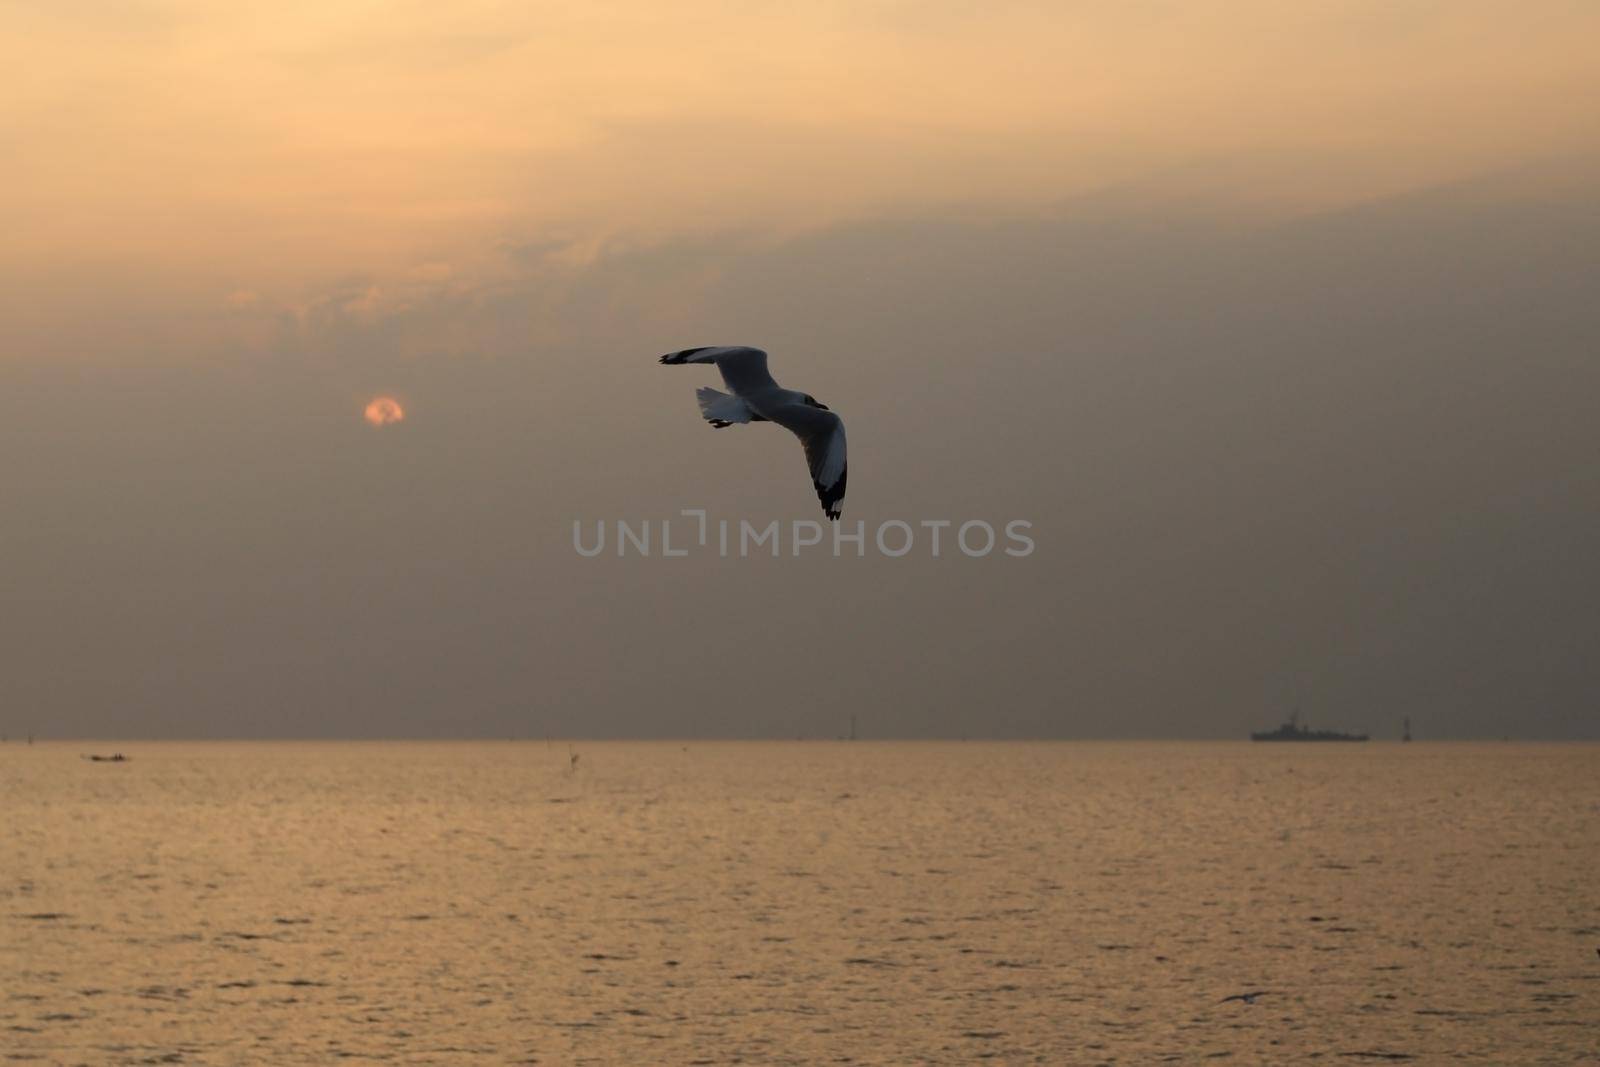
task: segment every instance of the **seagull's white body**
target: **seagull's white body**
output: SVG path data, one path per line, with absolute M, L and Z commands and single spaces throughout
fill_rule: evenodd
M 679 351 L 660 357 L 662 364 L 715 363 L 733 396 L 707 387 L 696 391 L 702 415 L 714 428 L 768 420 L 794 432 L 804 447 L 815 490 L 829 520 L 839 518 L 847 480 L 847 449 L 842 419 L 809 395 L 780 387 L 767 370 L 767 353 L 760 349 L 739 346 L 712 346 Z

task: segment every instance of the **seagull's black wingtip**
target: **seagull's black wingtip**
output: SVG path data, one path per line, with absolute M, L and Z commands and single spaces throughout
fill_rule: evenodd
M 847 482 L 848 468 L 844 468 L 836 482 L 831 486 L 824 487 L 820 482 L 813 480 L 813 484 L 828 520 L 838 520 L 842 512 L 842 501 L 845 495 Z

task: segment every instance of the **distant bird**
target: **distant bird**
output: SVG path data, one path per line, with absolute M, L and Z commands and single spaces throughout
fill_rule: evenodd
M 1254 1004 L 1257 997 L 1268 994 L 1268 991 L 1255 991 L 1251 992 L 1233 995 L 1224 998 L 1218 1003 L 1227 1003 L 1233 1001 L 1240 1001 L 1246 1004 Z
M 814 488 L 829 520 L 839 519 L 847 481 L 846 439 L 842 419 L 810 395 L 780 387 L 767 371 L 767 352 L 745 346 L 710 346 L 683 350 L 660 357 L 662 364 L 715 363 L 733 396 L 706 387 L 696 390 L 702 416 L 717 430 L 738 423 L 771 421 L 793 432 L 803 444 Z

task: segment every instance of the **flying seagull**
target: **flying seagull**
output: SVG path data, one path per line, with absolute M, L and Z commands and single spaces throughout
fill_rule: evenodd
M 1232 995 L 1224 998 L 1218 1003 L 1227 1003 L 1233 1001 L 1239 1001 L 1249 1005 L 1253 1005 L 1257 997 L 1268 994 L 1268 991 L 1258 991 Z
M 687 349 L 660 357 L 661 364 L 715 363 L 733 396 L 704 386 L 696 391 L 702 416 L 717 430 L 734 424 L 771 421 L 798 436 L 804 448 L 814 487 L 828 519 L 838 520 L 847 480 L 846 441 L 842 419 L 810 395 L 780 387 L 767 371 L 767 352 L 745 346 L 711 346 Z

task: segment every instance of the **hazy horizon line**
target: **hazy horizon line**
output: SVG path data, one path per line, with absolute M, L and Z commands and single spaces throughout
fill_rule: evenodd
M 363 737 L 357 736 L 316 737 L 312 736 L 265 737 L 261 736 L 136 738 L 132 737 L 36 737 L 31 741 L 8 737 L 0 748 L 74 744 L 213 744 L 259 743 L 272 744 L 598 744 L 619 743 L 662 744 L 713 743 L 725 744 L 892 743 L 991 744 L 1137 743 L 1260 744 L 1247 737 L 1150 736 L 1031 736 L 1027 737 L 885 736 L 851 738 L 843 736 L 767 737 L 710 736 L 625 736 L 591 737 L 573 736 L 527 737 L 457 736 L 440 737 L 400 735 Z M 1414 739 L 1408 743 L 1399 737 L 1370 737 L 1364 742 L 1346 742 L 1352 744 L 1491 743 L 1600 744 L 1600 738 L 1568 738 L 1537 736 L 1466 735 Z

